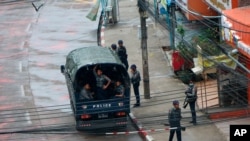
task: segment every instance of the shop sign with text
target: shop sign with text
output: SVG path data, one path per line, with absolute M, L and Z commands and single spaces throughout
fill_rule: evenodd
M 222 12 L 220 11 L 224 10 L 231 9 L 233 8 L 232 0 L 205 0 L 206 2 L 218 11 Z M 233 1 L 237 1 L 239 0 L 235 0 Z

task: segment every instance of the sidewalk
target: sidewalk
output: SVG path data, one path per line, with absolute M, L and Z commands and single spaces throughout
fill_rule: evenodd
M 148 53 L 149 69 L 150 83 L 151 99 L 144 99 L 143 84 L 143 80 L 140 87 L 141 101 L 141 107 L 136 108 L 132 108 L 131 112 L 135 117 L 144 130 L 152 130 L 152 132 L 148 132 L 148 136 L 152 136 L 152 140 L 163 141 L 168 140 L 169 131 L 163 130 L 169 127 L 162 125 L 167 122 L 167 112 L 172 106 L 173 99 L 176 99 L 180 101 L 181 107 L 185 96 L 183 93 L 186 87 L 181 81 L 176 78 L 170 66 L 168 58 L 169 58 L 169 52 L 163 51 L 162 46 L 170 46 L 168 31 L 149 18 L 147 19 L 148 31 L 148 43 L 147 41 Z M 122 39 L 127 49 L 129 65 L 136 64 L 142 76 L 142 58 L 140 44 L 140 40 L 138 37 L 138 25 L 140 25 L 140 19 L 137 6 L 136 7 L 137 1 L 133 0 L 119 0 L 120 20 L 116 25 L 107 25 L 104 31 L 105 46 L 109 46 L 113 43 L 117 43 L 118 40 Z M 201 113 L 197 111 L 198 121 L 198 125 L 194 126 L 189 123 L 191 114 L 189 108 L 183 109 L 182 108 L 183 116 L 182 124 L 187 127 L 186 131 L 181 133 L 184 141 L 225 141 L 226 139 L 219 129 L 213 124 L 202 125 L 201 122 L 211 122 Z M 131 91 L 131 105 L 136 101 L 132 90 Z M 161 129 L 157 132 L 153 132 L 153 129 Z

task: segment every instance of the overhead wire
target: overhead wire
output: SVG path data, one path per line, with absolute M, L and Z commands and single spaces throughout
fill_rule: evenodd
M 165 101 L 162 102 L 166 104 L 167 102 Z M 45 107 L 43 107 L 44 109 Z M 159 95 L 159 92 L 158 92 Z M 171 101 L 168 101 L 171 102 Z M 181 96 L 181 97 L 183 97 Z M 175 94 L 175 93 L 174 94 Z M 171 99 L 170 100 L 171 100 Z M 54 106 L 53 106 L 54 107 Z
M 211 26 L 205 23 L 205 25 L 209 27 L 209 28 L 213 28 Z M 208 56 L 208 54 L 206 54 L 203 52 L 204 57 L 205 56 Z M 178 39 L 178 36 L 176 36 L 177 37 Z M 218 32 L 217 30 L 216 32 Z M 176 22 L 176 21 L 175 20 L 175 22 Z M 202 21 L 201 20 L 201 22 L 202 22 Z M 204 22 L 203 23 L 204 25 Z M 180 39 L 181 38 L 179 38 L 179 39 Z M 190 46 L 189 45 L 189 47 L 190 47 Z M 211 61 L 212 61 L 212 60 L 211 59 Z
M 170 98 L 170 100 L 171 100 L 171 99 Z
M 228 29 L 240 32 L 244 32 L 246 31 L 241 31 L 226 27 L 219 24 L 215 22 L 208 18 L 204 17 L 204 19 L 212 23 L 212 24 L 218 26 L 216 27 L 221 27 L 228 28 Z M 196 15 L 192 13 L 191 13 L 196 19 L 197 17 L 197 20 L 208 27 L 210 27 L 208 28 L 218 33 L 219 35 L 220 32 L 216 30 L 212 29 L 214 28 L 212 27 L 208 24 L 204 22 L 202 21 L 204 20 L 199 20 L 199 16 L 198 18 L 197 15 Z M 247 62 L 248 60 L 249 62 L 249 58 L 247 58 L 244 56 L 243 56 Z M 196 13 L 200 16 L 202 16 L 198 14 L 200 13 Z M 215 42 L 210 42 L 213 43 Z M 187 10 L 186 12 L 188 12 Z M 248 33 L 250 33 L 249 31 Z
M 215 46 L 221 50 L 223 54 L 224 53 L 226 56 L 227 54 L 227 52 L 225 52 L 224 48 L 219 44 L 210 40 L 211 39 L 207 39 L 207 41 L 208 41 Z M 212 29 L 212 27 L 201 20 L 199 21 L 202 23 L 211 29 Z M 218 63 L 217 62 L 217 64 L 218 64 Z M 238 65 L 238 64 L 237 63 L 237 65 Z
M 212 27 L 206 23 L 201 20 L 198 21 L 202 23 L 211 29 L 212 30 L 214 30 L 213 27 Z M 211 41 L 209 41 L 210 43 L 218 47 L 217 48 L 219 47 L 219 49 L 222 49 L 218 46 L 221 46 L 216 43 Z M 204 55 L 205 53 L 203 51 L 202 53 L 205 57 L 210 55 L 207 55 L 209 54 Z M 197 18 L 194 14 L 194 18 L 195 16 L 198 20 L 198 16 Z M 215 32 L 219 32 L 217 31 L 215 30 Z M 210 61 L 214 61 L 212 60 L 210 59 Z
M 225 122 L 229 120 L 231 121 L 232 120 L 236 118 L 230 118 L 232 119 L 228 119 L 218 120 L 210 121 L 205 119 L 203 120 L 199 120 L 199 124 L 195 126 L 188 124 L 186 122 L 183 124 L 181 125 L 184 126 L 188 128 L 195 128 L 195 127 L 204 125 L 208 124 L 212 124 L 218 122 Z M 47 132 L 36 130 L 38 131 L 31 131 L 30 134 L 42 134 L 46 133 L 46 134 L 48 133 L 49 135 L 49 132 Z M 145 125 L 145 130 L 146 130 L 151 127 L 151 126 L 147 126 L 150 125 L 150 124 L 146 122 L 147 123 L 142 123 L 146 125 L 147 125 L 146 127 Z M 161 124 L 162 126 L 163 122 L 162 122 L 158 120 L 157 119 L 156 123 L 160 123 L 155 125 L 159 125 Z M 51 129 L 47 131 L 52 131 L 51 135 L 52 134 L 60 134 L 60 132 L 57 133 L 53 132 L 53 129 Z M 149 122 L 152 124 L 155 124 L 155 123 L 154 120 Z M 94 133 L 97 134 L 103 134 L 106 132 L 104 131 L 105 132 Z M 66 134 L 69 132 L 64 132 L 62 133 Z M 28 132 L 22 132 L 25 133 L 30 133 Z M 239 120 L 239 118 L 236 119 Z M 152 126 L 152 127 L 156 127 L 154 126 Z M 56 127 L 55 130 L 57 130 Z M 58 129 L 59 130 L 62 128 Z M 242 118 L 244 118 L 243 116 Z M 186 119 L 185 117 L 184 119 Z M 21 131 L 20 133 L 22 133 Z M 70 133 L 71 135 L 71 132 Z
M 25 121 L 23 120 L 19 120 L 19 122 Z M 18 131 L 21 132 L 26 132 L 24 131 L 20 130 L 22 131 Z M 40 111 L 36 111 L 36 113 L 38 112 L 42 112 Z M 52 117 L 47 117 L 46 119 L 50 118 Z M 16 118 L 20 117 L 21 116 L 17 116 Z M 37 116 L 41 116 L 41 114 L 40 114 Z M 47 109 L 46 112 L 48 112 Z M 54 117 L 51 118 L 55 119 L 54 118 Z M 38 119 L 41 120 L 41 118 Z M 34 119 L 33 119 L 31 120 L 36 120 Z M 61 115 L 60 117 L 62 117 Z M 6 123 L 5 121 L 4 123 Z M 9 133 L 11 133 L 10 131 Z M 27 110 L 27 109 L 26 108 L 26 110 Z M 54 110 L 55 110 L 55 109 L 54 108 Z M 62 109 L 61 108 L 61 110 L 62 110 Z M 56 114 L 56 113 L 55 112 L 55 114 Z M 36 115 L 35 114 L 35 116 L 36 116 Z M 13 117 L 12 116 L 12 118 L 13 118 Z M 15 118 L 15 117 L 14 116 L 14 118 Z M 44 118 L 43 117 L 43 119 L 44 119 Z M 5 127 L 5 129 L 6 129 L 6 128 Z
M 147 126 L 152 124 L 157 125 L 159 125 L 163 123 L 163 121 L 166 121 L 167 119 L 166 117 L 166 120 L 164 120 L 164 116 L 162 120 L 156 120 L 156 123 L 155 120 L 152 120 L 148 122 L 142 122 L 142 123 L 147 125 Z M 46 130 L 48 131 L 47 133 L 51 131 L 57 130 L 55 128 L 54 129 Z M 145 115 L 144 117 L 146 118 L 153 118 L 155 117 L 150 117 Z M 203 125 L 203 123 L 200 119 L 199 121 L 200 125 Z M 31 131 L 31 134 L 37 132 L 35 131 Z M 184 122 L 186 118 L 187 119 L 190 117 L 186 117 L 185 119 L 184 117 Z M 43 129 L 42 132 L 43 130 L 42 135 L 44 132 L 44 130 L 45 130 L 47 129 Z M 20 132 L 23 133 L 30 133 L 28 132 Z M 39 130 L 37 130 L 38 135 L 39 134 Z M 104 134 L 102 133 L 98 132 L 100 133 L 96 133 L 99 134 Z M 158 116 L 157 114 L 156 118 Z M 58 128 L 61 129 L 61 128 L 62 127 Z M 54 124 L 57 125 L 59 124 Z M 209 123 L 211 123 L 210 121 Z
M 144 105 L 145 107 L 154 105 L 162 103 L 167 103 L 172 101 L 172 99 L 178 99 L 183 100 L 185 96 L 184 95 L 177 95 L 175 94 L 179 94 L 179 91 L 184 93 L 183 90 L 173 90 L 175 91 L 170 91 L 162 93 L 157 93 L 158 95 L 153 97 L 161 99 L 156 102 L 152 102 L 149 104 Z M 40 113 L 40 116 L 47 115 L 51 115 L 51 114 L 47 112 L 52 112 L 58 110 L 62 110 L 69 109 L 69 105 L 57 105 L 57 106 L 39 107 L 34 108 L 37 110 L 33 112 L 36 113 Z M 17 109 L 7 110 L 3 111 L 3 113 L 9 111 L 18 111 L 16 112 L 18 113 L 11 113 L 3 115 L 1 116 L 13 117 L 13 115 L 16 115 L 16 117 L 23 117 L 25 116 L 20 116 L 20 114 L 24 114 L 22 112 L 23 111 L 25 110 L 26 111 L 30 110 L 34 109 L 32 108 L 26 108 L 28 109 Z M 210 91 L 205 95 L 208 96 L 213 95 L 218 91 L 214 90 L 216 91 Z M 57 109 L 47 110 L 39 110 L 39 108 L 55 108 Z M 169 96 L 174 95 L 176 95 L 175 97 L 163 98 L 159 98 L 167 95 Z M 212 86 L 207 85 L 207 89 L 214 87 L 216 87 L 216 85 Z M 33 115 L 32 110 L 31 112 L 30 111 L 28 112 L 32 115 L 29 116 L 34 116 L 36 115 Z M 57 108 L 62 106 L 66 106 L 68 107 L 59 108 Z M 135 100 L 133 97 L 131 100 L 131 102 Z M 18 112 L 20 110 L 23 110 L 20 112 Z M 241 87 L 237 88 L 240 89 L 240 88 Z M 46 112 L 48 113 L 43 113 Z M 55 114 L 57 114 L 56 112 Z
M 171 98 L 167 99 L 159 100 L 163 102 L 160 103 L 158 100 L 157 103 L 151 103 L 146 105 L 145 103 L 145 107 L 159 104 L 164 104 L 162 103 L 167 104 L 168 102 L 172 102 L 172 99 L 174 98 Z M 56 118 L 58 117 L 45 117 L 47 118 L 33 119 L 34 120 L 40 120 L 45 119 Z M 39 116 L 48 115 L 54 115 L 52 114 L 39 114 Z M 62 117 L 67 117 L 71 115 L 66 114 L 68 115 Z M 38 111 L 41 112 L 49 112 L 47 111 Z M 19 120 L 19 122 L 24 121 L 26 120 Z M 183 98 L 183 96 L 178 97 L 181 98 Z M 59 113 L 53 113 L 57 115 Z M 48 110 L 51 111 L 53 110 Z M 177 96 L 176 98 L 178 98 Z M 142 107 L 144 107 L 143 105 Z M 58 110 L 57 108 L 56 110 Z M 32 114 L 31 116 L 33 116 Z M 35 114 L 34 116 L 36 116 Z M 19 115 L 18 117 L 20 117 Z M 16 122 L 18 122 L 17 120 Z M 170 101 L 167 101 L 168 100 Z
M 221 27 L 232 30 L 243 33 L 250 33 L 250 31 L 239 30 L 237 29 L 232 28 L 225 26 L 222 25 L 212 21 L 212 20 L 209 19 L 214 18 L 221 18 L 221 16 L 205 16 L 201 14 L 193 9 L 191 8 L 193 7 L 188 7 L 188 9 L 185 8 L 178 2 L 175 3 L 180 7 L 182 7 L 181 9 L 193 15 L 194 16 L 199 17 L 197 16 L 202 17 L 207 20 L 208 20 L 213 23 L 213 24 L 218 26 Z M 222 12 L 217 12 L 222 15 L 228 19 L 230 19 L 230 20 L 239 24 L 243 25 L 243 23 L 240 22 L 226 15 Z M 250 28 L 250 26 L 248 25 L 244 25 L 245 26 Z
M 213 27 L 212 27 L 209 25 L 203 22 L 201 21 L 203 20 L 199 20 L 197 21 L 201 22 L 207 26 L 212 30 L 214 30 Z M 208 18 L 206 18 L 204 19 L 211 21 L 209 22 L 213 22 L 213 24 L 216 22 L 214 22 Z M 191 14 L 193 14 L 193 16 L 197 18 L 198 19 L 200 18 L 196 16 L 198 15 L 194 15 L 192 12 Z M 215 30 L 215 32 L 219 33 L 220 32 Z M 176 23 L 178 22 L 176 21 L 175 21 Z M 176 36 L 177 38 L 179 37 L 177 36 Z M 186 12 L 188 12 L 187 10 Z M 152 12 L 151 13 L 152 15 Z M 180 37 L 179 38 L 180 40 Z

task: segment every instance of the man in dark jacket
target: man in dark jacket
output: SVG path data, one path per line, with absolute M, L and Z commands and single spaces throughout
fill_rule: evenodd
M 182 117 L 181 114 L 181 110 L 179 106 L 179 101 L 175 100 L 173 101 L 173 105 L 174 107 L 173 108 L 169 110 L 168 117 L 170 128 L 170 130 L 169 141 L 172 141 L 175 133 L 176 131 L 177 141 L 181 141 L 181 126 L 180 121 Z
M 123 45 L 123 41 L 121 40 L 118 41 L 118 46 L 117 53 L 122 63 L 125 65 L 126 69 L 127 71 L 129 66 L 128 63 L 127 58 L 127 54 L 125 46 Z

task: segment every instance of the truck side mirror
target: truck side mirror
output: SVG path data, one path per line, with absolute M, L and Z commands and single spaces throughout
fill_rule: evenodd
M 65 66 L 63 65 L 60 66 L 61 72 L 62 73 L 66 72 L 65 71 Z

